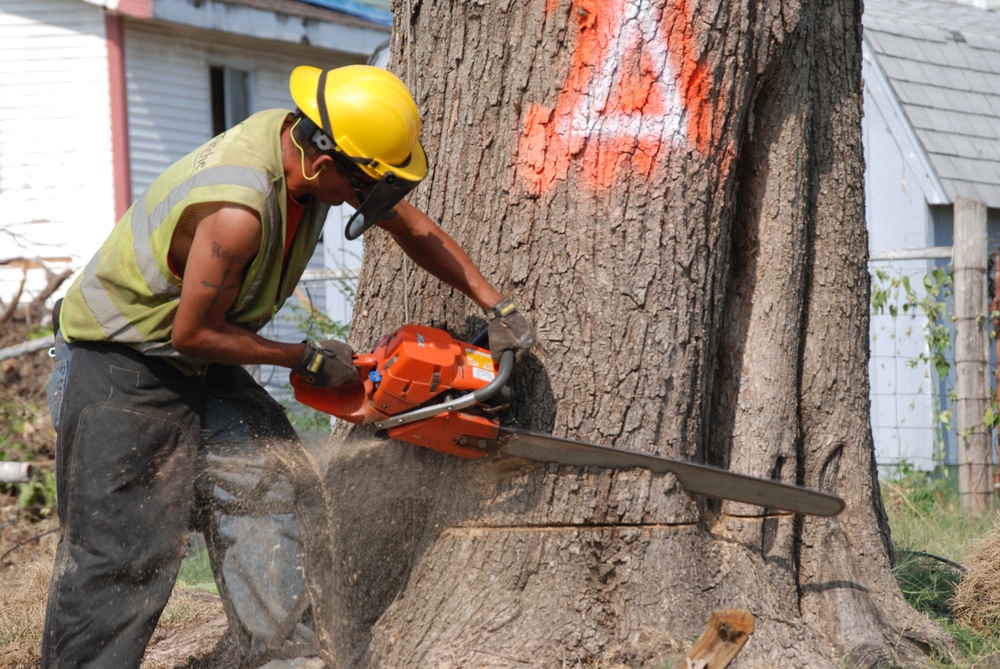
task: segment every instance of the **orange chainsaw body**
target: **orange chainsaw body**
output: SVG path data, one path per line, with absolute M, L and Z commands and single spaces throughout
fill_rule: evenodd
M 448 393 L 461 395 L 481 389 L 495 378 L 496 371 L 489 351 L 455 339 L 443 330 L 422 325 L 405 325 L 380 339 L 371 354 L 357 355 L 354 362 L 359 374 L 358 382 L 331 388 L 318 388 L 305 384 L 294 371 L 290 376 L 296 401 L 354 424 L 376 423 L 417 408 L 433 401 L 442 401 Z M 466 445 L 480 439 L 495 440 L 499 433 L 499 421 L 489 417 L 460 411 L 446 411 L 430 418 L 387 428 L 387 435 L 391 438 L 467 458 L 482 458 L 486 451 Z

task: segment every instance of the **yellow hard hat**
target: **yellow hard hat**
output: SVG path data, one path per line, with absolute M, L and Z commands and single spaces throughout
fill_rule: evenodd
M 334 150 L 346 156 L 372 179 L 380 180 L 389 172 L 414 186 L 427 174 L 426 154 L 418 139 L 421 126 L 419 112 L 409 91 L 400 79 L 388 71 L 370 65 L 350 65 L 330 70 L 300 65 L 291 72 L 289 84 L 291 95 L 299 110 L 332 140 Z

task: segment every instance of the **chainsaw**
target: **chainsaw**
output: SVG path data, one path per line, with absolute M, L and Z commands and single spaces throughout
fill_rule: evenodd
M 293 371 L 290 377 L 296 401 L 353 424 L 372 426 L 382 436 L 465 458 L 508 457 L 565 465 L 619 469 L 642 468 L 658 473 L 673 473 L 687 492 L 758 505 L 766 508 L 822 516 L 834 516 L 846 506 L 840 497 L 816 490 L 675 459 L 520 430 L 501 425 L 501 415 L 509 404 L 509 383 L 514 365 L 515 351 L 505 351 L 496 365 L 487 349 L 452 338 L 445 330 L 413 324 L 403 326 L 379 340 L 370 354 L 355 354 L 358 381 L 331 388 L 318 388 L 307 384 Z

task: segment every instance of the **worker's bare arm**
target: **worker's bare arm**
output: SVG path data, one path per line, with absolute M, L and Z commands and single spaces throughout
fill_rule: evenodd
M 261 224 L 253 210 L 231 205 L 208 205 L 186 212 L 172 245 L 171 260 L 184 281 L 172 331 L 172 346 L 180 353 L 206 361 L 233 364 L 273 364 L 291 367 L 302 353 L 302 345 L 270 341 L 225 319 L 238 297 L 246 270 L 258 252 L 261 240 Z
M 422 268 L 439 279 L 459 290 L 484 309 L 490 308 L 503 297 L 484 277 L 463 249 L 422 211 L 403 200 L 394 207 L 397 215 L 379 222 L 379 226 L 388 231 L 404 251 Z

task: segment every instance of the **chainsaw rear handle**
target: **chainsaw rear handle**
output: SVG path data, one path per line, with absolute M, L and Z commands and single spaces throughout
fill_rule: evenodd
M 476 391 L 471 392 L 453 400 L 423 407 L 399 414 L 378 422 L 373 423 L 374 427 L 379 430 L 406 424 L 433 417 L 444 413 L 456 411 L 470 407 L 482 402 L 495 395 L 506 385 L 510 378 L 514 367 L 515 349 L 510 349 L 502 352 L 499 366 L 495 378 L 485 386 Z
M 364 381 L 372 371 L 376 369 L 377 365 L 377 357 L 373 354 L 360 354 L 355 353 L 353 357 L 352 363 L 358 369 L 359 381 Z

